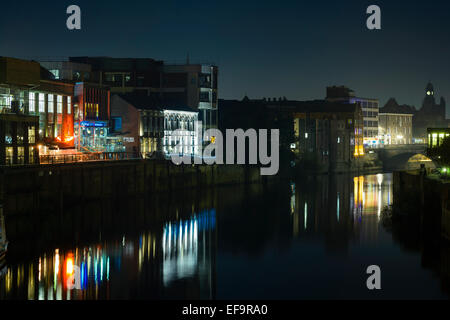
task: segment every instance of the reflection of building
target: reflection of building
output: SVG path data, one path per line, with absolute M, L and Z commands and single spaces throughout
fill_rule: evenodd
M 412 144 L 412 128 L 413 116 L 415 112 L 415 108 L 405 105 L 399 106 L 395 100 L 396 99 L 391 98 L 384 107 L 380 109 L 379 116 L 379 135 L 381 140 L 380 143 L 385 145 L 396 144 Z
M 379 101 L 378 99 L 362 98 L 355 97 L 354 91 L 344 86 L 337 87 L 338 86 L 327 87 L 327 101 L 336 101 L 348 103 L 356 103 L 360 104 L 362 109 L 364 121 L 364 144 L 367 144 L 369 146 L 376 146 L 378 143 L 378 125 Z
M 215 256 L 216 252 L 215 235 L 216 223 L 215 210 L 211 209 L 195 214 L 183 220 L 178 220 L 158 226 L 157 230 L 145 232 L 135 237 L 122 237 L 96 244 L 74 248 L 69 250 L 59 249 L 44 253 L 27 264 L 20 264 L 7 267 L 5 276 L 0 280 L 0 299 L 59 300 L 95 300 L 136 298 L 136 293 L 141 297 L 166 298 L 177 298 L 211 299 L 215 298 Z
M 49 143 L 54 143 L 63 148 L 73 147 L 73 116 L 72 107 L 73 85 L 61 82 L 49 80 L 50 75 L 35 62 L 9 58 L 0 58 L 0 103 L 0 163 L 15 164 L 37 163 L 37 144 L 39 140 Z
M 206 274 L 213 274 L 214 253 L 211 241 L 211 236 L 216 227 L 215 214 L 214 210 L 204 211 L 188 220 L 181 220 L 174 223 L 168 223 L 163 227 L 162 250 L 162 279 L 164 287 L 169 287 L 174 283 L 181 280 L 191 278 L 200 273 L 200 268 L 208 268 Z M 215 294 L 213 287 L 214 280 L 208 277 L 202 277 L 200 283 L 200 293 L 203 298 L 213 298 Z

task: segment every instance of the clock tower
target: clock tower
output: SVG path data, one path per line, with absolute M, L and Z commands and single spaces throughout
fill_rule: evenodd
M 425 88 L 426 94 L 427 96 L 431 96 L 434 97 L 434 88 L 432 84 L 430 83 L 428 83 L 426 89 Z

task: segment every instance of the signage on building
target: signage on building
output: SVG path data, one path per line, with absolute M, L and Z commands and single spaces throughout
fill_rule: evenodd
M 106 122 L 90 121 L 83 121 L 79 124 L 84 127 L 107 127 L 107 123 Z
M 124 137 L 123 140 L 125 142 L 130 143 L 134 143 L 134 137 Z

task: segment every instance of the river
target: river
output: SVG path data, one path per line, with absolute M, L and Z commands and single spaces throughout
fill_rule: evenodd
M 449 261 L 450 252 L 449 248 L 430 249 L 423 245 L 418 235 L 403 232 L 381 225 L 382 210 L 393 203 L 392 173 L 360 176 L 341 175 L 314 177 L 295 183 L 282 183 L 266 187 L 257 185 L 220 187 L 212 190 L 183 192 L 175 195 L 133 199 L 114 198 L 80 205 L 55 214 L 48 214 L 33 225 L 26 240 L 14 231 L 6 258 L 7 265 L 0 279 L 0 299 L 65 300 L 128 299 L 367 299 L 449 299 L 449 271 L 445 261 Z M 366 286 L 366 268 L 371 265 L 378 265 L 381 270 L 381 290 L 369 291 Z M 68 279 L 74 279 L 75 288 L 71 288 Z

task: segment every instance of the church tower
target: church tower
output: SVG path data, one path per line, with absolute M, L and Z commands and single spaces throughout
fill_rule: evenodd
M 429 82 L 426 87 L 425 92 L 426 92 L 426 96 L 430 96 L 434 97 L 434 89 L 433 85 Z

